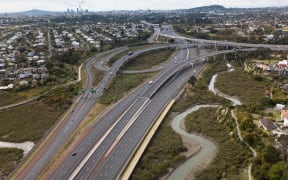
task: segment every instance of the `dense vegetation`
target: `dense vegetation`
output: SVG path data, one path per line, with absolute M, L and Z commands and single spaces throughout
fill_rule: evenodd
M 196 178 L 205 180 L 208 179 L 219 179 L 223 178 L 232 179 L 241 179 L 241 170 L 247 167 L 247 160 L 251 154 L 250 152 L 243 144 L 239 143 L 238 139 L 230 136 L 229 134 L 233 129 L 234 125 L 229 114 L 227 114 L 227 109 L 224 109 L 224 117 L 220 118 L 218 117 L 223 116 L 223 111 L 219 111 L 217 114 L 217 108 L 202 108 L 187 116 L 185 120 L 185 125 L 188 132 L 195 132 L 209 137 L 213 139 L 217 143 L 218 147 L 218 152 L 215 158 L 211 164 L 204 170 L 200 172 L 196 175 Z
M 287 153 L 284 147 L 277 150 L 274 146 L 274 139 L 265 132 L 258 128 L 253 121 L 254 119 L 252 113 L 260 113 L 262 112 L 256 109 L 252 109 L 248 105 L 237 108 L 237 117 L 239 121 L 241 131 L 244 139 L 248 143 L 256 149 L 259 155 L 253 161 L 253 174 L 254 178 L 258 180 L 267 179 L 272 179 L 274 180 L 283 179 L 283 180 L 288 178 L 288 167 L 287 159 Z M 286 136 L 282 136 L 279 141 L 283 138 L 283 143 L 288 143 L 288 139 Z
M 207 65 L 209 65 L 202 74 L 202 77 L 198 80 L 197 80 L 192 76 L 189 81 L 190 85 L 187 87 L 183 98 L 180 99 L 174 107 L 173 105 L 173 111 L 179 112 L 183 111 L 188 107 L 197 104 L 206 104 L 213 103 L 224 104 L 229 103 L 229 101 L 223 98 L 213 94 L 213 93 L 208 90 L 208 85 L 211 79 L 212 75 L 219 72 L 226 71 L 227 68 L 223 59 L 222 56 L 218 56 L 214 62 L 214 60 L 210 60 Z
M 77 77 L 77 70 L 78 72 L 77 65 L 79 66 L 83 61 L 84 55 L 84 54 L 80 52 L 69 50 L 71 51 L 66 52 L 63 54 L 56 55 L 51 57 L 51 59 L 46 62 L 46 66 L 49 72 L 49 77 L 48 82 L 52 83 L 57 82 L 57 83 L 62 84 L 70 80 L 75 80 Z
M 18 164 L 21 160 L 23 156 L 23 151 L 18 149 L 6 148 L 1 148 L 0 151 L 0 179 L 3 180 L 7 178 L 10 173 L 16 168 L 17 162 Z M 4 178 L 5 176 L 6 178 Z
M 39 100 L 10 109 L 4 110 L 0 112 L 1 117 L 0 120 L 1 125 L 0 128 L 0 140 L 10 142 L 18 142 L 31 141 L 36 142 L 41 139 L 43 135 L 55 122 L 60 115 L 71 106 L 72 100 L 78 92 L 79 86 L 75 85 L 70 85 L 70 86 L 58 88 L 52 90 L 47 94 L 45 95 Z
M 131 179 L 136 180 L 156 180 L 160 177 L 168 172 L 168 168 L 177 166 L 176 165 L 185 159 L 185 156 L 179 154 L 187 149 L 183 145 L 180 136 L 173 131 L 169 124 L 170 118 L 166 118 L 157 131 L 153 139 L 148 147 L 145 152 L 133 173 Z

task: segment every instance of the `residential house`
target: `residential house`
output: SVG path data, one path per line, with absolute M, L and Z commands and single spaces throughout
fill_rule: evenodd
M 283 108 L 281 111 L 281 119 L 284 123 L 282 124 L 286 127 L 288 127 L 288 108 L 286 107 L 287 108 Z
M 287 68 L 288 64 L 288 60 L 283 60 L 278 62 L 278 66 L 280 69 L 284 69 Z
M 270 120 L 264 118 L 260 118 L 259 121 L 259 126 L 263 128 L 267 131 L 270 131 L 277 128 L 277 126 Z

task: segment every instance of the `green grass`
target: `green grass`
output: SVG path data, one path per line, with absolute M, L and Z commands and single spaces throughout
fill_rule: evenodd
M 18 163 L 22 160 L 23 154 L 23 150 L 8 148 L 0 148 L 0 179 L 8 179 L 8 175 L 16 168 L 17 164 Z
M 144 45 L 131 47 L 127 50 L 119 53 L 117 54 L 113 57 L 107 62 L 108 66 L 112 66 L 112 64 L 122 57 L 127 55 L 127 53 L 131 51 L 132 52 L 143 49 L 155 46 L 156 45 L 147 44 L 149 45 Z
M 0 141 L 11 142 L 17 142 L 19 143 L 27 141 L 31 141 L 37 143 L 49 129 L 53 126 L 60 116 L 71 104 L 72 100 L 78 92 L 80 87 L 81 87 L 81 83 L 75 84 L 63 87 L 59 87 L 51 90 L 49 93 L 43 96 L 38 100 L 9 109 L 0 111 Z M 1 172 L 3 168 L 6 174 L 0 175 L 0 179 L 7 174 L 11 173 L 16 167 L 16 162 L 15 158 L 20 157 L 19 151 L 13 150 L 14 151 L 7 150 L 2 153 L 0 148 L 0 164 Z M 1 161 L 1 157 L 3 153 L 5 157 L 3 161 Z M 21 152 L 21 158 L 22 156 L 22 150 Z M 17 160 L 17 162 L 21 160 Z
M 157 179 L 162 176 L 168 172 L 168 168 L 184 160 L 186 156 L 180 155 L 180 153 L 186 151 L 185 147 L 182 143 L 181 138 L 178 134 L 173 131 L 169 124 L 171 117 L 167 116 L 157 131 L 154 137 L 145 151 L 143 155 L 133 173 L 130 179 L 137 180 L 146 180 Z
M 92 71 L 94 76 L 93 79 L 94 77 L 93 85 L 94 87 L 98 85 L 98 82 L 99 84 L 105 75 L 105 72 L 98 70 L 95 68 L 92 69 Z
M 278 60 L 259 60 L 253 59 L 249 61 L 259 63 L 267 64 L 276 63 L 280 61 Z
M 31 103 L 19 106 L 12 109 L 7 110 L 0 112 L 0 117 L 1 115 L 0 122 L 1 126 L 0 127 L 0 140 L 10 142 L 21 142 L 28 141 L 37 142 L 43 135 L 55 122 L 62 112 L 58 110 L 48 106 L 38 101 L 36 101 Z
M 216 73 L 224 71 L 226 71 L 227 68 L 225 64 L 221 59 L 215 61 L 212 61 L 208 64 L 206 69 L 203 73 L 201 78 L 197 80 L 197 81 L 194 87 L 190 85 L 186 88 L 184 96 L 178 100 L 176 104 L 173 107 L 173 111 L 180 112 L 184 111 L 186 108 L 197 104 L 226 104 L 231 102 L 227 100 L 214 94 L 208 90 L 208 85 L 212 76 Z
M 269 83 L 266 79 L 260 81 L 253 78 L 253 76 L 239 69 L 232 72 L 227 72 L 219 74 L 216 81 L 216 88 L 220 90 L 222 92 L 229 95 L 239 97 L 241 101 L 245 103 L 252 102 L 261 102 L 261 101 L 265 96 L 265 91 L 266 87 L 270 84 Z
M 40 87 L 31 89 L 23 90 L 22 90 L 18 92 L 14 91 L 8 91 L 0 92 L 0 107 L 20 102 L 39 95 L 44 92 L 48 90 L 51 87 L 46 86 L 44 87 Z
M 2 92 L 0 96 L 0 106 L 4 106 L 12 104 L 23 101 L 27 99 L 29 99 L 25 96 L 21 96 L 16 94 L 17 93 L 12 93 Z
M 225 119 L 226 123 L 221 123 L 217 119 L 217 108 L 202 108 L 190 114 L 186 117 L 185 122 L 186 128 L 188 132 L 196 132 L 202 134 L 211 138 L 218 144 L 218 152 L 215 158 L 211 164 L 204 170 L 196 174 L 196 179 L 206 180 L 207 179 L 221 179 L 223 176 L 224 172 L 227 179 L 242 179 L 242 169 L 247 168 L 247 160 L 250 156 L 250 152 L 245 147 L 245 146 L 229 135 L 230 129 L 226 125 L 230 124 L 226 116 Z
M 121 70 L 136 70 L 147 69 L 152 68 L 152 67 L 164 62 L 175 52 L 175 48 L 171 49 L 166 49 L 156 50 L 144 53 L 140 56 L 130 59 L 121 67 Z
M 0 111 L 0 141 L 16 142 L 20 142 L 29 141 L 36 142 L 42 138 L 43 134 L 53 125 L 58 118 L 64 111 L 70 107 L 72 100 L 78 92 L 81 86 L 81 82 L 77 84 L 71 85 L 64 87 L 59 87 L 50 91 L 49 93 L 41 97 L 41 99 L 6 110 Z
M 156 75 L 156 73 L 146 73 L 144 74 L 131 74 L 133 75 L 126 74 L 121 74 L 123 75 L 117 74 L 116 76 L 113 80 L 109 86 L 104 92 L 104 94 L 100 97 L 99 101 L 101 104 L 108 105 L 116 102 L 126 95 L 128 92 L 135 88 L 146 80 Z

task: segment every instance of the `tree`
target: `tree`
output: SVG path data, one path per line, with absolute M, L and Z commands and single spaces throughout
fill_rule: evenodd
M 272 165 L 268 172 L 268 176 L 270 180 L 279 180 L 283 177 L 284 173 L 284 171 L 288 171 L 287 168 L 287 166 L 285 162 L 283 161 L 280 162 Z
M 263 154 L 263 162 L 270 163 L 270 164 L 278 162 L 280 153 L 279 152 L 277 149 L 272 146 L 267 146 L 264 150 L 262 156 Z
M 195 76 L 191 76 L 188 82 L 190 84 L 194 86 L 197 81 L 197 78 Z

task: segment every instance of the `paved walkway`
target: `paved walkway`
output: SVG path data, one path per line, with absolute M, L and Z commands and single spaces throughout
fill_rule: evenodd
M 234 106 L 241 105 L 242 105 L 241 101 L 235 98 L 225 94 L 221 92 L 217 89 L 215 87 L 216 77 L 217 79 L 218 74 L 217 74 L 212 77 L 212 78 L 209 85 L 209 90 L 213 92 L 213 93 L 217 95 L 225 98 L 229 100 L 233 103 Z M 254 159 L 257 155 L 257 152 L 245 141 L 244 140 L 242 136 L 241 131 L 240 129 L 238 120 L 234 112 L 234 110 L 232 110 L 231 113 L 232 116 L 235 120 L 237 132 L 239 138 L 241 142 L 242 142 L 250 149 L 253 154 Z M 248 167 L 248 176 L 249 180 L 253 180 L 252 172 L 252 163 L 250 163 Z M 227 67 L 229 68 L 233 67 L 229 64 L 229 66 L 227 63 Z M 229 71 L 229 72 L 233 71 L 233 69 Z

